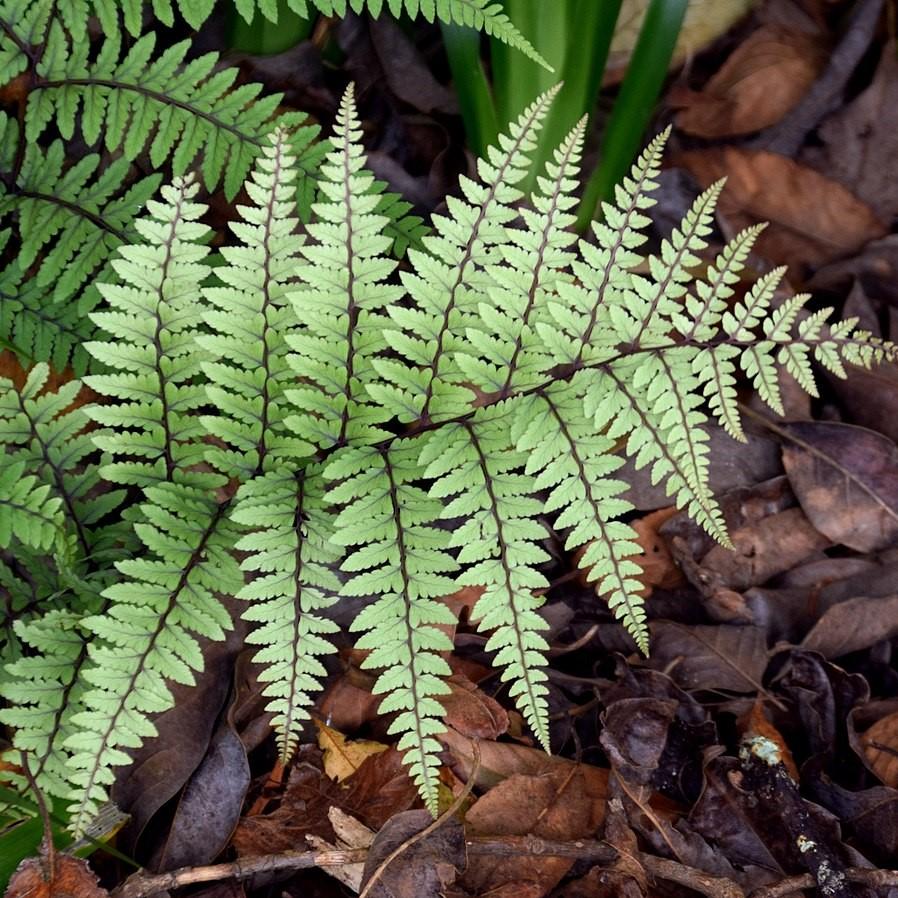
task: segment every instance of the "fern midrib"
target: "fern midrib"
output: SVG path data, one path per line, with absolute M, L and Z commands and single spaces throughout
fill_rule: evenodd
M 346 211 L 345 219 L 347 231 L 345 243 L 347 262 L 347 328 L 346 341 L 347 349 L 346 376 L 344 388 L 345 403 L 341 415 L 341 422 L 335 448 L 340 448 L 346 444 L 346 433 L 351 417 L 353 393 L 352 384 L 355 367 L 355 344 L 354 339 L 358 317 L 358 310 L 355 299 L 355 286 L 353 240 L 354 233 L 353 228 L 354 224 L 351 203 L 352 196 L 350 188 L 351 169 L 350 164 L 350 151 L 351 145 L 347 135 L 342 151 L 344 200 Z
M 414 628 L 411 617 L 411 607 L 410 588 L 412 579 L 407 569 L 404 530 L 398 498 L 398 489 L 389 455 L 389 449 L 381 452 L 384 462 L 384 469 L 389 481 L 390 502 L 397 534 L 397 545 L 400 570 L 403 586 L 403 602 L 406 645 L 409 653 L 410 686 L 412 694 L 415 731 L 422 773 L 426 776 L 427 768 L 427 758 L 425 750 L 425 738 L 421 725 L 421 718 L 418 712 L 421 703 L 418 691 L 413 636 Z
M 124 244 L 128 239 L 128 235 L 107 222 L 101 215 L 84 208 L 73 201 L 42 192 L 24 189 L 13 186 L 9 189 L 15 196 L 38 200 L 59 206 L 91 222 L 97 228 L 105 231 L 114 236 Z
M 649 178 L 652 165 L 647 165 L 641 172 L 631 193 L 631 201 L 624 213 L 624 217 L 621 227 L 616 230 L 614 245 L 608 250 L 609 256 L 602 273 L 602 281 L 595 292 L 596 302 L 592 305 L 589 322 L 581 340 L 581 349 L 574 364 L 581 362 L 586 349 L 589 345 L 598 320 L 598 313 L 604 299 L 604 294 L 610 283 L 613 274 L 616 270 L 616 258 L 622 247 L 625 234 L 629 231 L 632 218 L 637 211 L 639 198 L 642 194 L 646 182 Z
M 229 500 L 217 506 L 204 531 L 197 546 L 183 567 L 178 582 L 170 594 L 167 606 L 160 615 L 155 629 L 149 636 L 146 646 L 135 661 L 135 668 L 125 687 L 118 695 L 118 705 L 101 737 L 101 749 L 94 754 L 94 763 L 91 767 L 88 782 L 83 788 L 82 799 L 77 811 L 73 816 L 73 821 L 80 822 L 86 804 L 91 798 L 98 773 L 103 767 L 103 759 L 108 741 L 115 730 L 119 719 L 124 710 L 127 697 L 131 695 L 138 679 L 144 671 L 145 664 L 157 641 L 166 628 L 169 617 L 175 608 L 181 593 L 187 585 L 191 573 L 201 562 L 207 546 L 230 504 Z
M 602 536 L 602 541 L 609 549 L 609 557 L 612 563 L 620 594 L 624 597 L 627 611 L 631 620 L 636 621 L 636 610 L 631 603 L 629 593 L 625 586 L 625 579 L 620 570 L 621 560 L 618 556 L 616 542 L 608 536 L 606 520 L 600 511 L 599 504 L 593 493 L 593 483 L 587 473 L 585 463 L 578 448 L 578 444 L 571 433 L 566 422 L 554 402 L 548 394 L 543 394 L 544 399 L 547 403 L 553 416 L 556 420 L 570 448 L 570 454 L 577 467 L 579 478 L 584 487 L 592 513 L 593 519 L 598 523 Z
M 156 101 L 165 106 L 172 106 L 208 122 L 215 127 L 233 134 L 238 140 L 258 146 L 263 145 L 261 140 L 240 130 L 238 126 L 226 122 L 212 114 L 196 107 L 185 101 L 174 98 L 162 92 L 140 85 L 120 82 L 113 79 L 91 78 L 65 78 L 67 79 L 37 80 L 34 90 L 65 88 L 71 86 L 98 87 L 138 93 Z
M 303 614 L 300 598 L 303 586 L 302 578 L 304 565 L 302 557 L 302 521 L 305 498 L 305 479 L 304 472 L 298 472 L 296 476 L 296 509 L 293 526 L 296 542 L 294 551 L 293 600 L 293 637 L 291 645 L 293 652 L 293 663 L 290 667 L 289 688 L 287 706 L 289 710 L 284 719 L 281 753 L 281 761 L 284 765 L 289 761 L 291 740 L 296 716 L 293 710 L 297 708 L 296 693 L 296 673 L 299 657 L 298 649 L 300 624 Z
M 531 708 L 535 714 L 539 703 L 534 693 L 523 643 L 523 633 L 520 628 L 516 596 L 511 580 L 511 568 L 508 563 L 508 548 L 504 532 L 502 519 L 498 511 L 498 498 L 493 487 L 492 475 L 489 470 L 488 463 L 477 436 L 475 427 L 468 421 L 464 426 L 468 433 L 473 447 L 477 455 L 478 462 L 484 481 L 484 485 L 490 501 L 490 510 L 496 526 L 497 543 L 499 547 L 501 563 L 505 578 L 505 587 L 511 613 L 512 627 L 515 637 L 515 646 L 522 672 L 522 677 L 525 683 Z
M 445 341 L 450 331 L 449 320 L 456 304 L 457 292 L 463 283 L 466 270 L 472 259 L 473 250 L 488 211 L 496 197 L 499 187 L 503 185 L 505 176 L 511 167 L 513 160 L 528 137 L 530 129 L 538 118 L 545 106 L 545 98 L 541 103 L 537 103 L 511 147 L 490 186 L 486 198 L 481 204 L 461 260 L 458 265 L 456 278 L 450 289 L 449 297 L 443 312 L 442 320 L 437 336 L 435 353 L 429 366 L 430 376 L 425 392 L 420 417 L 425 421 L 429 421 L 434 388 L 439 372 L 439 367 L 445 352 Z
M 268 340 L 271 329 L 269 314 L 273 303 L 271 292 L 271 255 L 270 246 L 272 225 L 274 218 L 274 204 L 282 170 L 281 144 L 277 143 L 276 148 L 274 166 L 273 183 L 266 209 L 266 217 L 263 238 L 264 258 L 262 291 L 263 295 L 262 314 L 263 321 L 262 338 L 262 367 L 265 373 L 262 386 L 262 405 L 260 417 L 261 433 L 257 448 L 257 470 L 263 469 L 267 451 L 266 440 L 270 410 L 270 383 L 272 378 Z
M 185 194 L 181 191 L 178 195 L 174 213 L 169 228 L 169 236 L 165 243 L 165 250 L 154 312 L 156 323 L 153 340 L 155 352 L 154 366 L 160 387 L 159 392 L 164 443 L 163 454 L 166 470 L 166 480 L 171 483 L 176 468 L 176 464 L 173 453 L 173 436 L 169 419 L 170 411 L 167 390 L 168 383 L 162 369 L 162 359 L 166 356 L 160 340 L 164 326 L 161 310 L 165 300 L 164 284 L 165 285 L 172 259 L 177 227 L 181 219 Z
M 577 149 L 577 141 L 571 141 L 559 163 L 559 175 L 554 184 L 554 188 L 550 200 L 550 209 L 546 216 L 546 222 L 541 235 L 540 245 L 537 250 L 537 261 L 531 276 L 527 301 L 522 318 L 522 324 L 515 341 L 515 346 L 509 364 L 505 383 L 499 392 L 502 399 L 507 397 L 515 373 L 518 358 L 523 349 L 524 329 L 529 326 L 529 320 L 535 306 L 537 292 L 541 284 L 540 278 L 545 261 L 545 256 L 550 235 L 554 228 L 559 203 L 563 195 L 562 186 L 567 167 Z

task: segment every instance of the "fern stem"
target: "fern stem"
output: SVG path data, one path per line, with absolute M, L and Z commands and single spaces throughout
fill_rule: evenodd
M 14 184 L 10 189 L 15 195 L 26 198 L 35 199 L 62 207 L 89 221 L 96 227 L 113 235 L 124 244 L 128 239 L 127 235 L 111 225 L 101 216 L 82 207 L 71 201 L 52 195 L 34 191 L 17 189 Z M 20 129 L 20 133 L 24 133 L 24 129 Z

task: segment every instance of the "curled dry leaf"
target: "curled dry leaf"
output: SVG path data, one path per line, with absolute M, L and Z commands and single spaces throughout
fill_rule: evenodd
M 796 105 L 821 71 L 827 53 L 819 38 L 805 31 L 792 29 L 776 24 L 766 24 L 757 29 L 745 40 L 739 44 L 700 92 L 674 89 L 668 99 L 669 104 L 682 107 L 676 118 L 676 124 L 681 130 L 700 137 L 717 138 L 751 133 L 776 123 Z
M 761 737 L 776 746 L 778 750 L 778 757 L 772 760 L 782 763 L 789 774 L 797 783 L 800 779 L 800 774 L 791 752 L 781 733 L 770 721 L 765 711 L 764 703 L 759 698 L 753 704 L 747 715 L 739 721 L 740 728 L 743 734 L 743 741 L 755 739 Z
M 860 742 L 868 765 L 884 785 L 898 788 L 898 711 L 879 719 L 860 736 Z
M 632 559 L 643 569 L 638 578 L 643 584 L 642 596 L 648 596 L 656 586 L 663 589 L 675 589 L 685 584 L 685 579 L 682 572 L 675 562 L 665 540 L 659 533 L 659 528 L 670 519 L 679 513 L 676 507 L 661 508 L 632 522 L 632 526 L 637 534 L 637 542 L 642 549 L 642 553 Z
M 898 538 L 898 448 L 892 441 L 878 433 L 851 425 L 829 422 L 801 422 L 782 425 L 781 432 L 786 438 L 783 445 L 783 463 L 793 489 L 803 509 L 816 528 L 832 540 L 860 552 L 872 552 L 894 544 Z
M 806 265 L 817 266 L 857 252 L 868 242 L 882 236 L 887 229 L 871 208 L 842 185 L 812 169 L 772 152 L 731 147 L 723 147 L 685 152 L 676 157 L 675 162 L 690 171 L 705 188 L 722 177 L 727 177 L 727 185 L 718 208 L 734 230 L 763 221 L 771 222 L 756 243 L 758 253 L 774 262 L 786 264 L 800 272 Z

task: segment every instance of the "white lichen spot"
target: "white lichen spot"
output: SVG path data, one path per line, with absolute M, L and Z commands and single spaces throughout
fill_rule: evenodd
M 798 848 L 801 853 L 805 853 L 817 847 L 817 843 L 800 833 L 796 840 Z
M 767 737 L 756 735 L 743 740 L 740 750 L 740 757 L 746 761 L 751 754 L 769 766 L 774 766 L 782 762 L 782 756 L 778 745 Z
M 844 873 L 840 871 L 833 871 L 828 861 L 823 860 L 817 870 L 816 877 L 820 890 L 823 895 L 834 895 L 841 891 L 845 884 L 846 878 Z

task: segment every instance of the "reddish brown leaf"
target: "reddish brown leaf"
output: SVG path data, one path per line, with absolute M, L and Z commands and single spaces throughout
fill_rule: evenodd
M 508 731 L 510 717 L 500 704 L 487 695 L 464 676 L 454 675 L 447 680 L 451 692 L 440 699 L 445 709 L 445 723 L 463 735 L 471 738 L 493 740 Z
M 93 898 L 108 898 L 109 893 L 98 885 L 97 877 L 91 870 L 85 860 L 67 855 L 56 853 L 51 864 L 50 859 L 45 856 L 40 858 L 33 858 L 23 861 L 12 876 L 5 894 L 5 898 Z
M 860 740 L 868 766 L 886 786 L 898 787 L 898 711 L 880 719 L 861 735 Z
M 885 234 L 886 228 L 870 207 L 861 201 L 842 185 L 812 169 L 769 151 L 724 147 L 686 152 L 677 156 L 676 163 L 688 169 L 704 187 L 724 176 L 728 179 L 719 208 L 734 229 L 762 221 L 771 222 L 756 244 L 759 253 L 775 262 L 788 264 L 799 272 L 806 265 L 818 266 L 856 252 L 868 242 Z
M 826 610 L 801 643 L 802 648 L 818 652 L 826 658 L 834 658 L 869 647 L 883 639 L 889 639 L 898 633 L 898 594 L 887 597 L 857 597 L 834 605 Z
M 775 24 L 765 24 L 739 44 L 700 92 L 674 90 L 667 100 L 671 105 L 683 107 L 676 119 L 677 126 L 688 133 L 703 137 L 714 138 L 745 134 L 773 125 L 795 106 L 818 75 L 826 56 L 826 49 L 817 36 Z
M 800 780 L 799 772 L 789 748 L 779 730 L 770 722 L 765 711 L 765 704 L 759 699 L 754 702 L 748 715 L 739 721 L 744 738 L 762 737 L 777 746 L 779 753 L 778 761 L 782 762 L 792 778 L 796 781 Z

